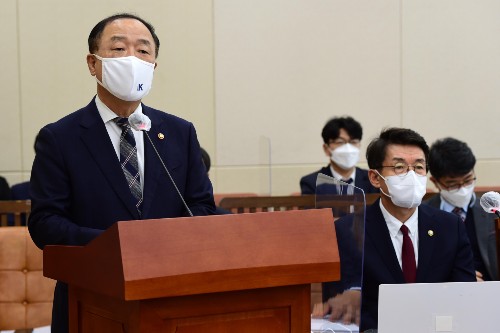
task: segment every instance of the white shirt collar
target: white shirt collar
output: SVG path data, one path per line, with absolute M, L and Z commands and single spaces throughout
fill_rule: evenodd
M 101 117 L 104 123 L 106 123 L 110 121 L 119 116 L 105 105 L 100 99 L 98 95 L 95 96 L 95 101 L 99 114 Z M 142 103 L 139 103 L 138 107 L 136 109 L 133 113 L 137 113 L 142 114 Z
M 351 175 L 346 179 L 341 176 L 338 172 L 336 172 L 332 166 L 331 164 L 330 166 L 330 171 L 331 171 L 334 178 L 345 181 L 349 180 L 350 177 L 353 181 L 352 183 L 354 184 L 355 180 L 356 169 L 355 167 Z
M 403 223 L 396 218 L 387 211 L 383 205 L 381 199 L 379 202 L 380 208 L 389 230 L 391 237 L 395 237 L 399 231 Z M 418 206 L 416 210 L 404 224 L 408 227 L 408 228 L 411 235 L 415 235 L 418 231 Z

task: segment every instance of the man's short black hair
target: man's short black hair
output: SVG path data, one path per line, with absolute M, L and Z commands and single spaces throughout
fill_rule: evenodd
M 329 120 L 325 125 L 322 131 L 322 136 L 324 143 L 328 144 L 330 140 L 334 140 L 339 137 L 340 129 L 342 128 L 350 135 L 351 139 L 355 139 L 362 140 L 362 128 L 359 122 L 352 118 L 353 117 L 335 117 Z
M 118 19 L 134 19 L 139 21 L 145 25 L 150 32 L 153 38 L 155 45 L 155 58 L 158 57 L 160 43 L 159 39 L 156 34 L 154 27 L 150 23 L 139 17 L 133 14 L 127 13 L 120 13 L 108 17 L 102 20 L 94 26 L 89 35 L 88 40 L 89 53 L 94 54 L 98 49 L 99 42 L 103 31 L 108 24 Z
M 209 154 L 206 151 L 206 150 L 200 147 L 202 160 L 206 168 L 207 174 L 209 171 L 211 166 L 211 162 Z
M 419 134 L 411 129 L 399 128 L 390 128 L 382 130 L 379 137 L 371 141 L 367 148 L 366 155 L 367 161 L 370 169 L 380 169 L 382 166 L 385 159 L 387 146 L 391 144 L 414 146 L 419 147 L 423 151 L 426 161 L 427 161 L 429 154 L 429 148 L 424 138 Z
M 440 139 L 433 143 L 430 149 L 428 164 L 431 175 L 437 179 L 447 176 L 450 177 L 456 177 L 463 176 L 473 170 L 476 162 L 475 156 L 472 151 L 466 143 L 451 137 L 446 137 L 448 138 Z

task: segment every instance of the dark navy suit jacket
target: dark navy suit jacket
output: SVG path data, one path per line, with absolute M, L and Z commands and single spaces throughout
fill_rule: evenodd
M 498 271 L 497 262 L 495 224 L 496 215 L 485 212 L 480 205 L 477 199 L 472 207 L 471 206 L 473 216 L 476 241 L 478 246 L 480 256 L 491 279 L 494 280 L 498 280 Z M 431 206 L 440 209 L 441 203 L 441 194 L 436 194 L 427 201 L 426 203 Z
M 30 199 L 29 192 L 29 181 L 25 182 L 24 182 L 16 184 L 11 187 L 11 194 L 12 200 L 28 200 Z
M 418 251 L 417 283 L 456 282 L 476 282 L 472 250 L 463 224 L 457 216 L 426 205 L 419 205 L 418 210 L 418 226 L 419 238 Z M 364 248 L 363 255 L 362 296 L 360 332 L 370 329 L 376 329 L 378 324 L 378 297 L 380 284 L 400 284 L 405 283 L 402 271 L 396 256 L 387 225 L 379 206 L 379 199 L 372 205 L 367 207 L 366 214 Z M 349 238 L 352 221 L 352 215 L 348 215 L 336 221 L 337 238 Z M 355 265 L 352 269 L 356 272 L 356 267 L 361 267 L 361 263 L 355 263 L 349 254 L 349 247 L 344 245 L 350 242 L 338 242 L 341 262 L 341 268 L 345 260 L 344 270 L 350 266 Z M 359 279 L 344 282 L 352 287 L 359 287 L 360 283 Z
M 37 246 L 43 249 L 45 245 L 59 244 L 64 245 L 85 245 L 117 221 L 163 218 L 187 216 L 187 212 L 148 139 L 144 137 L 145 161 L 142 217 L 138 213 L 115 151 L 93 99 L 89 105 L 41 129 L 35 146 L 36 154 L 32 170 L 30 189 L 32 208 L 28 224 L 31 236 Z M 203 164 L 195 130 L 192 124 L 179 118 L 143 105 L 143 113 L 151 119 L 152 126 L 149 134 L 187 204 L 194 215 L 204 215 L 213 214 L 215 209 L 212 187 Z M 65 285 L 58 283 L 55 290 L 52 333 L 67 331 L 67 290 Z
M 316 181 L 318 173 L 321 173 L 331 177 L 333 177 L 331 170 L 329 165 L 317 171 L 302 177 L 300 181 L 301 194 L 316 194 Z M 354 185 L 364 190 L 365 193 L 377 193 L 380 191 L 371 185 L 368 176 L 368 171 L 356 167 L 355 180 Z M 328 193 L 331 194 L 336 194 L 334 193 Z

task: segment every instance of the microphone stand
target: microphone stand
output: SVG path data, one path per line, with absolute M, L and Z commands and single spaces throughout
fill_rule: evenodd
M 145 133 L 152 146 L 158 157 L 163 167 L 171 181 L 173 185 L 184 205 L 187 211 L 192 218 L 194 216 L 186 203 L 177 186 L 168 170 L 163 161 L 153 142 L 150 137 L 147 131 L 142 131 Z

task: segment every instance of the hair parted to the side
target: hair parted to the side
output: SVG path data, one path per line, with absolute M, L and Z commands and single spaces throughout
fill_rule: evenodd
M 351 117 L 347 116 L 345 117 L 335 117 L 329 120 L 325 125 L 322 130 L 322 136 L 324 143 L 328 144 L 330 140 L 334 140 L 339 137 L 339 133 L 341 128 L 345 129 L 351 138 L 361 140 L 363 132 L 360 123 Z
M 424 138 L 419 134 L 411 129 L 401 128 L 390 128 L 382 130 L 378 138 L 371 141 L 367 148 L 366 155 L 368 165 L 370 169 L 380 169 L 385 159 L 387 146 L 391 144 L 414 146 L 419 147 L 423 151 L 426 161 L 428 160 L 429 152 L 429 148 Z
M 437 179 L 447 176 L 452 177 L 464 176 L 475 168 L 476 159 L 472 151 L 466 143 L 454 138 L 448 137 L 436 141 L 431 145 L 428 162 L 430 174 Z
M 134 19 L 139 21 L 145 25 L 150 32 L 153 38 L 155 45 L 155 58 L 158 57 L 160 42 L 158 36 L 156 35 L 154 27 L 148 22 L 141 18 L 136 15 L 128 13 L 119 13 L 111 16 L 107 17 L 99 22 L 94 27 L 91 31 L 88 38 L 88 43 L 89 53 L 93 54 L 97 51 L 100 39 L 105 27 L 110 23 L 116 20 L 121 19 Z

